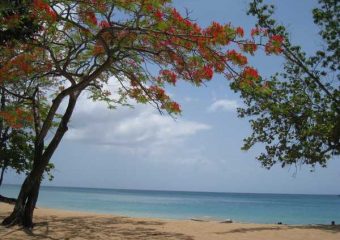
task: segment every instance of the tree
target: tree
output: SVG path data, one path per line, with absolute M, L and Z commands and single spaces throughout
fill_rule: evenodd
M 248 65 L 246 57 L 236 50 L 230 50 L 226 48 L 239 48 L 246 53 L 253 53 L 256 49 L 256 44 L 243 39 L 243 28 L 224 25 L 214 22 L 204 30 L 187 16 L 183 16 L 171 6 L 171 0 L 117 0 L 49 1 L 35 0 L 28 11 L 34 18 L 34 23 L 42 27 L 28 41 L 13 41 L 3 48 L 4 52 L 0 72 L 6 79 L 0 77 L 1 84 L 5 89 L 8 82 L 25 81 L 30 83 L 30 89 L 34 90 L 26 100 L 31 109 L 34 132 L 34 156 L 32 169 L 23 183 L 14 209 L 10 216 L 4 219 L 3 224 L 8 226 L 18 224 L 31 229 L 33 212 L 38 196 L 42 174 L 67 130 L 69 122 L 80 94 L 86 91 L 93 100 L 106 101 L 111 109 L 120 104 L 127 104 L 127 99 L 133 99 L 139 103 L 151 103 L 161 112 L 172 114 L 180 114 L 180 106 L 167 95 L 164 89 L 165 84 L 175 85 L 178 80 L 187 81 L 198 86 L 212 78 L 214 72 L 222 73 L 227 77 L 236 81 L 246 88 L 250 87 L 259 92 L 266 91 L 265 87 L 257 82 L 259 78 L 257 71 Z M 45 115 L 41 115 L 41 99 L 47 102 Z M 47 138 L 47 133 L 54 127 L 54 133 Z M 113 81 L 117 87 L 113 89 L 108 88 Z M 9 18 L 7 25 L 13 24 Z
M 17 174 L 23 173 L 28 174 L 32 167 L 33 159 L 34 147 L 32 133 L 31 134 L 32 127 L 30 117 L 27 108 L 25 113 L 24 110 L 25 104 L 23 103 L 21 98 L 15 98 L 9 94 L 5 94 L 5 89 L 0 89 L 0 162 L 0 188 L 4 178 L 4 174 L 8 168 L 15 170 Z M 46 169 L 46 173 L 48 174 L 50 180 L 54 179 L 50 171 L 54 168 L 53 164 L 49 164 Z M 9 201 L 9 199 L 0 195 L 0 201 Z M 18 115 L 22 117 L 17 118 Z
M 33 146 L 29 136 L 29 133 L 20 128 L 24 121 L 17 122 L 15 116 L 20 110 L 13 105 L 9 106 L 6 106 L 6 102 L 8 105 L 8 98 L 7 100 L 3 89 L 1 90 L 0 117 L 0 166 L 1 170 L 0 177 L 0 186 L 2 185 L 4 174 L 7 168 L 10 167 L 16 170 L 17 174 L 25 171 L 29 171 L 29 164 L 32 160 Z
M 27 174 L 31 171 L 33 162 L 34 149 L 33 134 L 32 132 L 33 128 L 29 105 L 27 103 L 27 99 L 29 99 L 30 86 L 29 82 L 23 82 L 17 81 L 14 83 L 7 83 L 6 88 L 0 87 L 0 170 L 0 188 L 2 184 L 6 170 L 10 168 L 14 170 L 18 174 L 22 173 Z M 46 167 L 45 171 L 47 174 L 50 181 L 54 178 L 51 172 L 54 166 L 51 162 Z M 0 201 L 15 203 L 15 199 L 5 197 L 0 194 Z M 41 106 L 40 112 L 43 115 L 46 109 L 44 104 L 40 104 Z
M 0 167 L 0 187 L 2 184 L 5 172 L 8 168 L 12 168 L 18 174 L 23 173 L 28 174 L 32 167 L 34 149 L 33 138 L 31 132 L 33 126 L 30 123 L 30 115 L 26 111 L 30 111 L 25 103 L 27 96 L 30 92 L 28 84 L 15 82 L 15 84 L 11 83 L 6 85 L 6 89 L 2 87 L 0 89 Z M 39 30 L 39 25 L 35 24 L 30 15 L 28 10 L 28 6 L 33 1 L 17 0 L 9 0 L 0 2 L 0 45 L 4 46 L 13 41 L 17 41 L 26 42 L 33 34 Z M 50 171 L 54 168 L 53 164 L 49 164 L 46 169 L 49 179 L 54 179 Z M 10 199 L 0 195 L 0 201 L 15 203 L 15 199 Z M 1 54 L 6 54 L 3 50 L 1 48 Z M 4 67 L 0 64 L 0 68 Z
M 272 17 L 274 6 L 263 5 L 262 0 L 254 0 L 250 5 L 249 13 L 258 19 L 257 28 L 252 31 L 253 37 L 260 36 L 265 30 L 268 35 L 279 35 L 283 37 L 280 41 L 282 48 L 278 51 L 285 59 L 284 71 L 273 75 L 266 83 L 269 88 L 267 94 L 259 94 L 251 89 L 242 92 L 242 97 L 246 105 L 245 109 L 239 109 L 239 116 L 249 118 L 253 132 L 251 136 L 245 139 L 243 149 L 247 150 L 257 143 L 265 143 L 265 152 L 261 153 L 258 159 L 265 167 L 269 168 L 276 163 L 281 163 L 282 166 L 301 163 L 313 166 L 317 164 L 325 167 L 328 159 L 340 154 L 340 94 L 339 90 L 340 50 L 339 41 L 340 37 L 339 20 L 340 2 L 335 0 L 319 0 L 319 7 L 313 10 L 314 23 L 320 28 L 319 34 L 324 41 L 324 46 L 313 55 L 309 56 L 302 50 L 302 46 L 295 46 L 290 42 L 288 33 L 283 25 L 278 25 Z M 276 45 L 268 43 L 264 46 L 270 51 Z M 234 88 L 237 92 L 240 88 L 234 84 Z
M 6 124 L 6 120 L 14 121 L 6 111 L 5 113 L 6 103 L 6 96 L 3 89 L 1 89 L 0 96 L 0 145 L 0 166 L 1 170 L 0 175 L 0 187 L 1 187 L 6 169 L 9 167 L 11 167 L 15 169 L 18 174 L 24 171 L 24 170 L 28 170 L 28 166 L 26 164 L 26 159 L 30 159 L 30 154 L 32 149 L 28 143 L 27 135 L 22 130 L 18 130 L 10 127 Z M 15 203 L 15 199 L 5 197 L 0 194 L 0 201 L 10 203 Z

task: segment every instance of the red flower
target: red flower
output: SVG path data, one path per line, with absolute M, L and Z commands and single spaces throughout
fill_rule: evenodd
M 173 72 L 169 70 L 162 70 L 161 73 L 169 83 L 171 83 L 175 85 L 176 83 L 177 77 L 176 73 Z
M 173 8 L 171 12 L 172 17 L 174 21 L 178 23 L 182 23 L 184 19 L 183 18 L 178 11 L 174 8 Z
M 219 73 L 223 72 L 225 69 L 225 64 L 222 60 L 221 62 L 216 62 L 214 65 L 215 71 Z
M 154 13 L 154 17 L 159 21 L 163 20 L 163 18 L 164 14 L 159 10 L 158 10 Z
M 256 81 L 258 80 L 260 76 L 259 75 L 256 69 L 255 69 L 251 67 L 245 67 L 242 74 L 242 77 L 245 79 Z
M 152 95 L 153 94 L 157 101 L 158 100 L 163 101 L 169 98 L 165 93 L 165 90 L 157 86 L 152 86 L 148 88 Z
M 97 25 L 97 19 L 94 12 L 86 12 L 85 15 L 85 21 L 86 21 L 91 24 L 96 25 Z
M 241 47 L 243 50 L 244 51 L 249 53 L 253 55 L 254 53 L 257 49 L 257 45 L 253 42 L 248 42 L 243 44 L 242 43 Z
M 260 28 L 256 27 L 256 28 L 251 29 L 251 36 L 253 37 L 260 34 L 261 31 Z
M 104 20 L 100 22 L 99 26 L 103 28 L 109 28 L 110 26 L 110 24 L 106 21 Z
M 213 75 L 213 70 L 211 66 L 204 66 L 203 69 L 203 77 L 209 80 L 212 79 Z
M 226 55 L 229 60 L 230 60 L 235 64 L 242 65 L 240 66 L 247 64 L 247 58 L 241 54 L 236 52 L 235 50 L 230 50 L 228 51 L 227 51 Z
M 153 10 L 153 6 L 151 5 L 147 5 L 146 8 L 147 13 L 148 12 L 152 12 Z
M 99 55 L 104 53 L 105 51 L 104 47 L 102 45 L 96 44 L 93 49 L 92 53 L 94 54 L 92 55 Z
M 283 36 L 279 35 L 273 35 L 272 37 L 271 35 L 271 40 L 279 43 L 282 43 L 284 39 Z
M 224 27 L 219 23 L 215 22 L 212 22 L 212 23 L 208 28 L 204 30 L 204 34 L 209 35 L 212 37 L 211 41 L 214 42 L 215 42 L 220 39 L 224 39 L 224 35 L 225 31 Z
M 237 27 L 236 30 L 236 34 L 242 37 L 244 36 L 244 32 L 243 28 L 239 27 Z
M 180 105 L 178 103 L 174 102 L 172 102 L 170 106 L 171 113 L 172 112 L 177 113 L 181 112 Z
M 278 54 L 282 52 L 283 51 L 282 46 L 284 39 L 284 37 L 280 35 L 274 35 L 270 37 L 269 41 L 265 46 L 265 50 L 267 54 L 274 53 L 274 54 Z
M 55 12 L 48 4 L 41 0 L 33 0 L 33 4 L 35 11 L 39 12 L 40 11 L 41 11 L 47 14 L 49 18 L 50 18 L 54 21 L 56 20 L 57 16 Z

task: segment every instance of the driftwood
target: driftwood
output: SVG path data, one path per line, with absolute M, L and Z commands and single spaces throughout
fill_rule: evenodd
M 16 199 L 14 198 L 10 198 L 3 196 L 0 194 L 0 202 L 11 204 L 15 205 L 14 204 L 16 203 Z

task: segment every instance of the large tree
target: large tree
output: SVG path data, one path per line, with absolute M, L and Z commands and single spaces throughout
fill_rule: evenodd
M 14 170 L 17 174 L 28 174 L 32 168 L 33 161 L 34 147 L 32 128 L 32 124 L 30 110 L 25 102 L 25 94 L 20 93 L 23 89 L 27 89 L 17 83 L 11 87 L 7 84 L 7 89 L 0 88 L 0 188 L 2 184 L 6 170 L 10 169 Z M 50 171 L 55 167 L 51 163 L 47 165 L 46 170 L 50 180 L 54 179 Z M 15 199 L 9 199 L 1 195 L 0 196 L 0 201 L 11 202 L 11 203 L 15 202 Z M 11 91 L 7 90 L 11 88 Z
M 259 94 L 251 89 L 241 92 L 247 108 L 239 109 L 239 116 L 249 118 L 253 132 L 251 136 L 245 139 L 245 143 L 243 149 L 247 150 L 257 143 L 264 143 L 266 150 L 257 157 L 265 167 L 269 168 L 276 163 L 284 165 L 306 164 L 313 166 L 318 164 L 324 167 L 328 160 L 340 153 L 340 73 L 340 46 L 339 42 L 340 36 L 340 2 L 336 0 L 319 0 L 319 6 L 313 10 L 314 23 L 319 29 L 319 34 L 324 44 L 311 55 L 303 51 L 303 47 L 291 43 L 291 37 L 283 25 L 278 24 L 273 17 L 274 6 L 263 4 L 263 0 L 254 0 L 250 5 L 249 13 L 258 19 L 257 28 L 252 31 L 253 38 L 260 37 L 264 31 L 268 34 L 282 36 L 283 43 L 279 51 L 285 62 L 283 71 L 274 75 L 269 79 L 263 79 L 269 87 L 268 94 Z M 266 44 L 266 49 L 270 51 L 273 46 Z M 234 89 L 239 90 L 238 86 L 234 84 Z
M 11 168 L 15 169 L 18 174 L 25 171 L 29 171 L 29 164 L 32 160 L 33 146 L 30 136 L 29 132 L 25 130 L 28 122 L 25 116 L 20 119 L 15 118 L 23 109 L 19 107 L 21 100 L 17 101 L 19 99 L 13 99 L 11 95 L 5 93 L 5 89 L 0 89 L 0 170 L 1 168 L 0 177 L 0 186 L 2 185 L 4 174 L 7 168 Z
M 39 30 L 32 35 L 29 40 L 9 42 L 2 50 L 3 54 L 0 72 L 0 82 L 4 89 L 9 81 L 28 81 L 33 92 L 27 100 L 31 109 L 34 132 L 34 156 L 32 170 L 23 183 L 14 209 L 10 216 L 4 219 L 3 225 L 21 224 L 25 227 L 31 228 L 33 212 L 38 196 L 41 179 L 45 169 L 67 130 L 68 125 L 80 94 L 87 90 L 91 99 L 106 101 L 110 107 L 126 103 L 129 98 L 141 103 L 152 103 L 160 112 L 165 111 L 171 114 L 180 114 L 180 106 L 167 95 L 164 89 L 165 84 L 176 85 L 177 80 L 187 81 L 199 86 L 205 81 L 212 79 L 214 72 L 222 73 L 227 77 L 236 81 L 245 89 L 250 87 L 259 92 L 267 92 L 267 88 L 258 82 L 259 76 L 256 70 L 247 65 L 247 58 L 234 48 L 253 54 L 256 47 L 254 43 L 243 39 L 243 28 L 224 25 L 214 22 L 206 28 L 202 28 L 187 16 L 183 16 L 171 6 L 171 0 L 116 0 L 50 1 L 34 0 L 28 10 L 35 24 L 40 26 Z M 46 115 L 41 114 L 41 99 L 48 101 Z M 7 28 L 14 24 L 16 19 L 12 17 L 6 20 Z M 280 46 L 274 35 L 270 42 Z M 55 131 L 48 136 L 48 132 L 54 127 Z M 112 82 L 115 88 L 111 90 Z
M 27 175 L 32 168 L 34 148 L 32 133 L 32 125 L 30 119 L 28 104 L 26 102 L 32 92 L 30 88 L 30 82 L 24 81 L 14 81 L 6 84 L 6 88 L 0 87 L 0 177 L 0 186 L 2 185 L 5 173 L 8 168 L 12 169 L 18 174 L 25 173 Z M 30 0 L 6 0 L 0 2 L 0 45 L 2 45 L 0 55 L 6 54 L 5 50 L 7 45 L 14 41 L 26 42 L 35 32 L 39 30 L 39 25 L 32 21 L 33 15 L 31 17 L 28 6 L 33 2 Z M 51 181 L 53 177 L 50 171 L 53 167 L 53 164 L 49 164 L 46 169 Z M 15 199 L 10 199 L 0 195 L 0 201 L 11 202 L 15 202 Z M 7 58 L 0 59 L 3 64 Z M 2 76 L 3 79 L 8 76 Z M 43 112 L 45 109 L 41 109 Z

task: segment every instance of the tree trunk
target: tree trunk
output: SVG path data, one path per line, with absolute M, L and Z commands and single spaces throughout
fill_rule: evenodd
M 18 197 L 15 206 L 11 215 L 3 220 L 2 224 L 6 226 L 21 225 L 25 228 L 32 229 L 33 225 L 33 214 L 38 197 L 39 190 L 42 177 L 45 168 L 49 161 L 36 161 L 37 164 L 34 164 L 33 168 L 29 175 L 28 175 L 23 183 Z
M 0 186 L 2 185 L 4 174 L 9 164 L 9 162 L 8 158 L 7 158 L 3 160 L 3 166 L 1 170 L 0 179 Z
M 0 202 L 6 203 L 9 204 L 13 204 L 13 206 L 16 202 L 16 199 L 14 198 L 9 198 L 4 196 L 0 194 Z
M 4 165 L 1 169 L 0 180 L 0 187 L 2 185 L 3 179 L 4 174 L 7 167 L 7 166 Z
M 52 139 L 44 151 L 44 140 L 45 136 L 36 142 L 35 147 L 35 153 L 33 167 L 30 173 L 26 178 L 22 185 L 16 204 L 11 215 L 3 220 L 2 224 L 6 226 L 21 225 L 27 229 L 33 229 L 33 214 L 38 197 L 41 182 L 43 174 L 51 158 L 61 141 L 64 135 L 68 129 L 67 125 L 71 117 L 78 97 L 80 93 L 80 91 L 69 96 L 69 100 L 68 105 L 54 135 Z M 46 124 L 47 127 L 52 124 Z
M 1 168 L 0 179 L 0 188 L 2 185 L 4 174 L 8 166 L 8 160 L 5 160 L 4 163 L 3 167 Z M 12 198 L 10 198 L 3 196 L 0 194 L 0 202 L 2 202 L 10 204 L 14 204 L 16 203 L 16 199 Z

